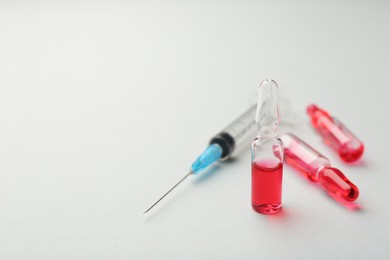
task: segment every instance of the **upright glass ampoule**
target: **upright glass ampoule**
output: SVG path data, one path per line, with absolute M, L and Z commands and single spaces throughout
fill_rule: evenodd
M 279 122 L 278 92 L 276 82 L 272 80 L 266 80 L 261 83 L 259 90 L 259 96 L 257 109 L 255 119 L 258 126 L 258 135 L 254 140 L 251 147 L 252 188 L 252 206 L 255 211 L 264 214 L 272 214 L 277 212 L 281 209 L 282 203 L 282 187 L 283 165 L 283 148 L 282 141 L 278 138 L 277 133 Z

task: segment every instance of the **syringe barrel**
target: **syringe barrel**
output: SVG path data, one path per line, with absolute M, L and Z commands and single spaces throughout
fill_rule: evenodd
M 245 112 L 225 128 L 221 132 L 211 139 L 210 144 L 216 143 L 220 145 L 223 151 L 222 155 L 222 159 L 225 159 L 232 155 L 233 151 L 238 147 L 242 146 L 244 143 L 248 143 L 248 145 L 253 138 L 255 134 L 256 129 L 255 118 L 256 109 L 257 105 L 253 105 Z

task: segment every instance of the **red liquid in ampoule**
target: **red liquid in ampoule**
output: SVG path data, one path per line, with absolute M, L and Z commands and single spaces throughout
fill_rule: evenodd
M 306 176 L 312 181 L 319 182 L 324 189 L 330 194 L 337 196 L 347 201 L 353 201 L 357 199 L 359 194 L 358 188 L 338 169 L 331 167 L 329 160 L 309 145 L 294 135 L 292 134 L 284 134 L 282 138 L 284 145 L 285 161 L 290 165 Z
M 322 135 L 326 143 L 328 144 L 337 151 L 341 159 L 346 162 L 355 162 L 363 155 L 364 151 L 364 146 L 362 142 L 349 130 L 340 122 L 336 119 L 334 117 L 330 116 L 328 112 L 312 104 L 307 107 L 307 112 L 311 118 L 313 127 Z
M 357 199 L 359 195 L 359 190 L 353 183 L 349 181 L 341 171 L 335 168 L 331 167 L 324 167 L 319 173 L 319 180 L 321 184 L 325 189 L 327 191 L 342 198 L 347 201 L 353 201 Z
M 282 186 L 283 164 L 279 162 L 252 162 L 252 206 L 254 210 L 260 213 L 265 214 L 272 214 L 277 212 L 281 209 L 282 193 Z

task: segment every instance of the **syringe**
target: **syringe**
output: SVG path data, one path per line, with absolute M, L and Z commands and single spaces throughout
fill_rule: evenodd
M 176 184 L 158 200 L 149 208 L 144 213 L 148 212 L 151 209 L 190 175 L 195 175 L 215 162 L 219 160 L 225 160 L 231 156 L 234 150 L 246 141 L 251 140 L 256 129 L 256 125 L 254 121 L 257 105 L 254 105 L 219 133 L 211 139 L 208 147 L 204 151 L 193 163 L 188 173 Z

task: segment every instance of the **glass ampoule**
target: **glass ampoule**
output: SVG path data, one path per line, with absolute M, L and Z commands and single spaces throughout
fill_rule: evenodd
M 272 214 L 277 212 L 281 209 L 282 203 L 282 189 L 283 167 L 283 148 L 282 141 L 278 138 L 277 133 L 279 122 L 279 112 L 277 92 L 277 85 L 275 81 L 271 80 L 266 80 L 261 83 L 259 90 L 259 97 L 255 120 L 258 126 L 259 134 L 254 140 L 251 147 L 252 188 L 252 206 L 255 211 L 264 214 Z
M 357 161 L 363 155 L 364 151 L 364 144 L 344 125 L 340 121 L 333 117 L 326 111 L 313 104 L 312 104 L 307 107 L 307 112 L 311 119 L 312 126 L 321 134 L 326 144 L 327 144 L 335 150 L 343 161 L 349 163 Z
M 285 161 L 294 168 L 296 169 L 310 180 L 319 183 L 325 191 L 342 199 L 349 202 L 357 199 L 359 195 L 359 190 L 356 185 L 351 182 L 339 169 L 332 167 L 329 159 L 321 154 L 308 144 L 291 133 L 288 133 L 281 136 L 284 146 Z

